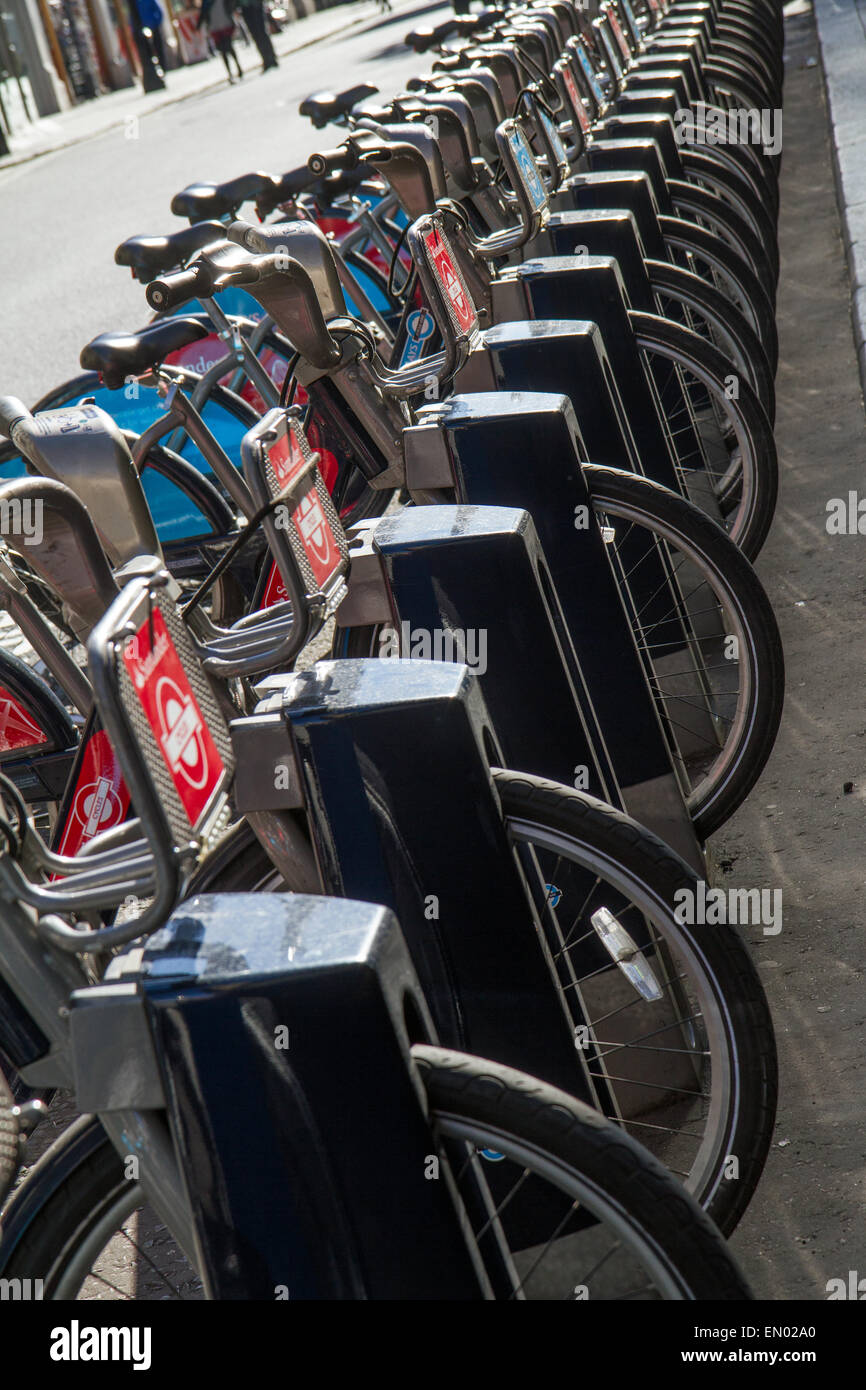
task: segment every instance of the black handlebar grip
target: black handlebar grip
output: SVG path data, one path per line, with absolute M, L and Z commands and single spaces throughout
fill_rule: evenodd
M 14 427 L 21 419 L 30 419 L 31 413 L 25 405 L 17 398 L 9 396 L 0 397 L 0 433 L 11 438 L 11 434 Z
M 310 156 L 307 163 L 308 170 L 318 178 L 331 173 L 335 173 L 354 168 L 357 164 L 357 156 L 351 148 L 347 146 L 339 149 L 315 153 Z
M 148 303 L 156 312 L 164 312 L 175 308 L 196 297 L 199 292 L 199 275 L 196 267 L 153 280 L 147 286 L 145 292 Z

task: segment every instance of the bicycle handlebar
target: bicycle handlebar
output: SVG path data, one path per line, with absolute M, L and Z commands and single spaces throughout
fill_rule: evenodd
M 186 270 L 178 271 L 152 281 L 146 286 L 145 295 L 150 307 L 157 311 L 162 312 L 179 307 L 201 293 L 198 267 Z
M 282 203 L 287 202 L 314 186 L 316 180 L 306 165 L 279 176 L 274 176 L 270 184 L 260 190 L 256 200 L 256 209 L 260 217 L 264 218 Z
M 358 156 L 354 148 L 349 145 L 345 145 L 339 149 L 315 153 L 310 156 L 307 162 L 307 168 L 317 179 L 326 175 L 342 172 L 356 168 L 358 163 Z
M 151 282 L 146 288 L 146 297 L 151 307 L 160 311 L 176 307 L 196 296 L 209 298 L 222 289 L 232 286 L 253 285 L 274 271 L 273 263 L 262 258 L 239 263 L 232 261 L 224 263 L 220 256 L 221 248 L 217 248 L 213 258 L 203 257 L 188 269 L 167 275 Z
M 16 424 L 23 419 L 29 419 L 31 413 L 18 398 L 10 396 L 0 397 L 0 433 L 11 439 L 13 430 Z
M 145 292 L 151 308 L 161 309 L 185 302 L 194 293 L 207 300 L 231 286 L 245 286 L 307 362 L 316 367 L 327 368 L 340 359 L 340 349 L 329 333 L 315 287 L 303 265 L 289 254 L 289 242 L 280 226 L 260 230 L 270 253 L 270 244 L 276 238 L 277 244 L 273 253 L 252 255 L 242 250 L 248 232 L 256 230 L 246 224 L 232 224 L 238 243 L 227 241 L 215 249 L 203 252 L 190 269 L 152 281 Z

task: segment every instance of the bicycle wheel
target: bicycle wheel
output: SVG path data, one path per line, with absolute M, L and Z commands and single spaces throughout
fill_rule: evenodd
M 767 209 L 765 201 L 728 170 L 726 166 L 717 162 L 712 154 L 696 151 L 681 150 L 680 155 L 686 181 L 693 182 L 735 210 L 757 237 L 773 273 L 772 287 L 774 291 L 778 282 L 779 259 L 775 218 Z M 718 147 L 709 147 L 714 151 Z
M 723 530 L 690 502 L 661 485 L 624 470 L 586 464 L 582 466 L 597 521 L 607 539 L 608 550 L 669 743 L 671 755 L 679 764 L 687 791 L 687 805 L 698 835 L 705 840 L 738 809 L 759 777 L 774 746 L 784 703 L 784 657 L 774 611 L 751 565 Z M 338 629 L 333 654 L 339 657 L 376 657 L 382 652 L 382 628 Z
M 760 1178 L 772 1134 L 777 1084 L 774 1032 L 762 985 L 745 943 L 732 925 L 704 926 L 678 922 L 676 904 L 694 901 L 697 877 L 667 845 L 626 816 L 582 793 L 522 773 L 494 770 L 495 781 L 510 838 L 527 877 L 562 984 L 563 996 L 599 1095 L 599 1106 L 679 1177 L 724 1233 L 729 1234 L 741 1217 Z
M 523 1300 L 746 1300 L 752 1296 L 718 1232 L 678 1183 L 635 1142 L 582 1103 L 524 1074 L 478 1058 L 418 1044 L 411 1052 L 428 1099 L 431 1141 L 452 1178 L 455 1195 L 467 1217 L 467 1237 L 475 1243 L 488 1298 Z M 73 1142 L 82 1152 L 58 1179 L 31 1217 L 25 1238 L 15 1242 L 5 1260 L 0 1246 L 0 1275 L 5 1278 L 42 1278 L 45 1300 L 205 1298 L 202 1284 L 162 1223 L 155 1217 L 138 1185 L 125 1181 L 119 1157 L 96 1124 L 79 1120 Z
M 758 336 L 766 352 L 772 372 L 776 371 L 778 363 L 778 335 L 773 304 L 754 272 L 726 242 L 714 233 L 696 223 L 661 215 L 659 225 L 673 259 L 712 284 L 737 307 Z
M 147 1202 L 138 1184 L 125 1178 L 124 1165 L 96 1119 L 87 1116 L 75 1121 L 40 1158 L 4 1213 L 4 1237 L 0 1244 L 0 1277 L 42 1279 L 44 1300 L 88 1299 L 155 1300 L 178 1297 L 197 1301 L 205 1297 L 198 1275 Z
M 665 261 L 647 260 L 646 265 L 661 317 L 679 321 L 684 308 L 686 325 L 706 338 L 725 355 L 737 373 L 743 375 L 755 391 L 771 425 L 775 418 L 775 391 L 772 371 L 760 340 L 744 317 L 728 298 L 705 280 L 682 268 Z
M 704 840 L 734 813 L 756 782 L 772 750 L 781 720 L 784 697 L 784 655 L 774 611 L 750 563 L 722 529 L 688 502 L 662 486 L 622 470 L 584 464 L 583 469 L 599 525 L 608 529 L 609 552 L 629 609 L 638 646 L 648 659 L 653 693 L 676 740 L 675 750 L 688 778 L 688 807 L 699 836 Z M 660 591 L 655 578 L 660 567 L 673 581 Z
M 767 416 L 749 383 L 732 372 L 725 356 L 698 334 L 658 316 L 629 311 L 635 337 L 657 391 L 675 450 L 683 492 L 712 517 L 722 516 L 729 535 L 751 561 L 758 554 L 771 526 L 778 490 L 778 461 L 773 433 Z
M 739 257 L 744 266 L 750 267 L 758 279 L 768 302 L 773 308 L 777 276 L 771 257 L 765 250 L 763 241 L 738 210 L 712 190 L 693 182 L 673 181 L 671 192 L 672 202 L 676 216 L 695 225 L 703 227 L 725 244 Z M 777 336 L 773 330 L 770 343 L 775 344 Z
M 500 1298 L 568 1301 L 747 1299 L 751 1296 L 717 1231 L 668 1173 L 639 1145 L 591 1108 L 536 1079 L 488 1060 L 417 1044 L 412 1053 L 424 1081 L 431 1111 L 431 1128 L 441 1143 L 472 1226 L 475 1241 Z M 505 1275 L 500 1271 L 507 1250 Z
M 590 1058 L 590 1079 L 599 1091 L 599 1108 L 631 1132 L 678 1176 L 724 1232 L 729 1233 L 741 1216 L 760 1177 L 774 1123 L 776 1067 L 772 1025 L 761 983 L 744 943 L 733 927 L 679 924 L 674 893 L 698 893 L 696 876 L 673 851 L 627 816 L 584 794 L 530 775 L 496 769 L 494 776 L 508 830 L 534 898 L 536 921 L 528 910 L 527 929 L 543 929 L 564 1006 Z M 232 832 L 194 882 L 193 892 L 286 891 L 288 887 L 243 824 Z M 661 992 L 650 1002 L 629 985 L 600 939 L 598 923 L 608 922 L 603 909 L 619 922 L 628 939 L 639 943 Z M 737 1178 L 725 1177 L 735 1155 Z M 551 885 L 560 897 L 551 905 Z

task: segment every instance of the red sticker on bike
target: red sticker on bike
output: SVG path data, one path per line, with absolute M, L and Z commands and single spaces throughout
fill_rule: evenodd
M 621 54 L 627 64 L 631 59 L 631 52 L 620 25 L 617 17 L 612 9 L 608 9 L 606 13 L 611 29 L 619 47 Z
M 471 333 L 477 326 L 478 322 L 474 304 L 454 265 L 448 245 L 438 230 L 434 228 L 424 239 L 435 272 L 444 292 L 452 306 L 460 328 L 465 333 Z
M 43 744 L 47 742 L 47 736 L 44 731 L 21 706 L 10 692 L 0 686 L 0 752 L 4 752 Z
M 563 70 L 563 79 L 582 133 L 586 135 L 590 132 L 591 124 L 573 74 L 567 65 Z
M 268 447 L 268 458 L 281 489 L 289 487 L 301 470 L 306 461 L 304 454 L 294 432 L 291 427 Z
M 261 610 L 278 603 L 286 601 L 288 597 L 280 572 L 276 563 L 272 563 L 271 569 L 260 606 Z
M 208 805 L 225 771 L 224 765 L 196 700 L 177 652 L 159 609 L 154 609 L 150 620 L 145 620 L 123 649 L 123 661 L 191 826 L 195 826 Z
M 292 521 L 316 581 L 321 589 L 331 579 L 342 559 L 338 543 L 320 502 L 314 476 L 309 489 L 293 512 Z M 291 485 L 307 461 L 293 430 L 289 429 L 268 447 L 268 460 L 281 487 L 286 488 Z M 269 590 L 274 579 L 272 574 L 268 586 Z M 284 590 L 281 597 L 286 598 Z
M 77 774 L 75 789 L 59 847 L 59 854 L 73 857 L 99 833 L 115 827 L 124 821 L 130 804 L 130 796 L 113 749 L 105 732 L 100 730 L 93 734 L 85 746 Z
M 329 581 L 341 562 L 341 555 L 335 536 L 322 507 L 315 488 L 311 488 L 293 514 L 293 521 L 317 583 L 322 587 Z

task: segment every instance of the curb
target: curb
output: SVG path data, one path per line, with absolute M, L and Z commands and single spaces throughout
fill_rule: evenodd
M 105 134 L 125 118 L 121 113 L 116 118 L 97 128 L 61 141 L 46 148 L 0 158 L 0 176 L 6 171 L 54 154 Z M 377 11 L 369 10 L 350 19 L 343 15 L 341 22 L 313 37 L 281 50 L 275 43 L 279 59 L 284 59 L 336 36 L 349 32 L 375 16 Z M 141 115 L 148 116 L 164 109 L 198 97 L 225 85 L 225 75 L 219 75 L 193 90 L 178 94 L 171 94 L 170 89 Z M 145 95 L 137 86 L 128 90 L 139 98 Z M 302 19 L 294 23 L 304 23 Z
M 864 107 L 866 60 L 866 0 L 814 0 L 814 11 L 819 41 L 829 122 L 833 164 L 842 232 L 851 285 L 851 317 L 863 394 L 866 402 L 866 111 Z

